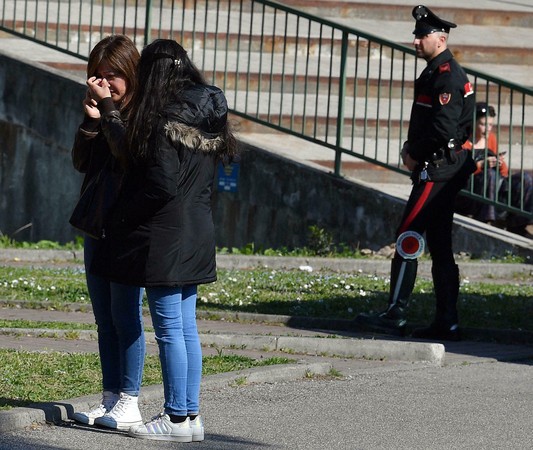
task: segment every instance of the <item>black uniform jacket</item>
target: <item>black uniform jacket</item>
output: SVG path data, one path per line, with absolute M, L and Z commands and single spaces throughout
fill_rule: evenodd
M 455 60 L 451 52 L 447 49 L 430 61 L 415 83 L 415 98 L 412 108 L 408 133 L 408 152 L 411 157 L 419 162 L 419 166 L 414 175 L 428 162 L 428 174 L 436 181 L 450 177 L 466 164 L 472 169 L 469 152 L 463 152 L 457 157 L 456 152 L 467 139 L 471 130 L 475 105 L 475 98 L 473 88 L 461 66 Z M 457 144 L 450 150 L 448 146 L 452 139 Z
M 91 272 L 116 282 L 141 286 L 164 286 L 169 287 L 212 282 L 216 280 L 215 237 L 211 206 L 211 197 L 217 161 L 225 148 L 223 129 L 227 119 L 227 103 L 222 91 L 215 87 L 195 85 L 180 94 L 180 99 L 169 106 L 160 114 L 157 127 L 152 134 L 149 143 L 154 150 L 150 158 L 128 170 L 123 190 L 106 228 L 106 239 L 100 241 L 91 268 Z

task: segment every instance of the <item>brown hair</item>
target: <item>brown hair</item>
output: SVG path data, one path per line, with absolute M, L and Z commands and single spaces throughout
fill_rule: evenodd
M 139 52 L 132 40 L 124 35 L 111 35 L 102 39 L 93 49 L 90 54 L 87 66 L 87 78 L 97 75 L 97 68 L 105 61 L 109 66 L 126 80 L 127 90 L 126 94 L 122 100 L 120 105 L 117 105 L 122 112 L 127 112 L 129 104 L 137 86 L 136 69 L 140 56 Z

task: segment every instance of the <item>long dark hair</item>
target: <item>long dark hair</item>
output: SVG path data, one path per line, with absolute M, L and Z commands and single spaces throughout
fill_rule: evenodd
M 111 35 L 102 39 L 93 49 L 90 54 L 87 66 L 87 78 L 97 75 L 98 67 L 105 62 L 118 74 L 126 80 L 127 86 L 126 93 L 120 104 L 117 106 L 123 115 L 127 116 L 133 94 L 137 87 L 136 69 L 140 58 L 139 52 L 132 40 L 124 35 Z
M 185 49 L 174 40 L 164 39 L 157 39 L 143 49 L 137 71 L 137 88 L 131 103 L 132 111 L 128 125 L 129 150 L 135 159 L 144 159 L 149 155 L 148 140 L 158 120 L 158 116 L 168 103 L 176 101 L 184 89 L 192 85 L 207 85 L 205 78 L 200 71 L 189 58 Z M 236 151 L 235 139 L 227 123 L 223 132 L 226 139 L 226 148 L 223 153 L 231 158 Z
M 142 159 L 148 155 L 148 139 L 158 119 L 158 115 L 169 101 L 175 98 L 184 87 L 190 84 L 207 84 L 203 76 L 190 60 L 185 49 L 175 41 L 164 39 L 157 39 L 142 50 L 137 73 L 137 82 L 138 88 L 135 92 L 132 101 L 132 114 L 128 126 L 128 137 L 132 156 Z

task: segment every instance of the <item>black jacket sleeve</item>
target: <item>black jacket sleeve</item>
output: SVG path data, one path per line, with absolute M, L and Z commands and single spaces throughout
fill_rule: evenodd
M 95 138 L 98 136 L 99 132 L 98 128 L 100 121 L 99 119 L 93 119 L 87 116 L 85 116 L 84 120 L 77 130 L 71 153 L 73 165 L 76 170 L 82 173 L 86 173 L 88 172 L 94 146 Z
M 116 108 L 110 97 L 101 100 L 98 104 L 98 108 L 101 114 L 101 128 L 109 146 L 111 153 L 119 162 L 122 167 L 126 167 L 130 164 L 130 159 L 128 155 L 126 141 L 126 125 L 120 113 Z

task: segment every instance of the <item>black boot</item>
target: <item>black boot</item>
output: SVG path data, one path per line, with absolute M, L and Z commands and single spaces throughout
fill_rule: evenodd
M 363 313 L 358 315 L 355 319 L 355 323 L 357 327 L 365 331 L 369 331 L 393 334 L 403 336 L 405 332 L 406 321 L 406 315 L 408 306 L 409 298 L 413 290 L 417 272 L 417 259 L 408 260 L 395 256 L 391 263 L 391 279 L 389 301 L 389 305 L 386 311 L 375 314 L 369 314 Z
M 433 265 L 432 272 L 436 301 L 436 312 L 434 321 L 426 328 L 415 329 L 412 336 L 418 338 L 436 340 L 460 341 L 458 323 L 457 302 L 459 291 L 459 270 L 456 264 L 450 265 Z

